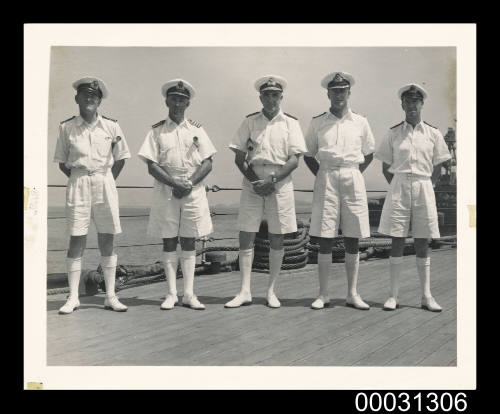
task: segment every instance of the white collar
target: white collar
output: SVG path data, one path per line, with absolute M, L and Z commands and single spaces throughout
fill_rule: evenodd
M 97 117 L 95 122 L 91 124 L 87 123 L 81 115 L 79 115 L 77 116 L 75 121 L 76 125 L 80 126 L 85 123 L 86 125 L 91 126 L 97 125 L 97 123 L 102 122 L 102 116 L 98 113 L 97 112 Z
M 168 126 L 174 124 L 172 125 L 179 126 L 188 125 L 186 118 L 185 118 L 178 124 L 169 117 L 167 115 L 166 121 L 166 125 Z
M 346 113 L 345 113 L 343 117 L 339 118 L 330 111 L 330 109 L 327 111 L 328 115 L 334 118 L 335 119 L 340 120 L 346 118 L 347 120 L 347 118 L 352 120 L 353 116 L 352 117 L 353 113 L 349 107 Z
M 413 129 L 417 129 L 420 125 L 420 129 L 424 130 L 424 120 L 423 122 L 422 118 L 420 122 L 416 124 L 414 128 L 406 121 L 406 119 L 405 118 L 403 126 L 405 130 L 407 127 L 411 127 Z
M 261 113 L 261 115 L 264 117 L 266 121 L 271 122 L 278 118 L 279 117 L 283 118 L 285 117 L 283 112 L 281 108 L 280 108 L 279 112 L 271 119 L 268 119 L 264 113 L 262 108 Z

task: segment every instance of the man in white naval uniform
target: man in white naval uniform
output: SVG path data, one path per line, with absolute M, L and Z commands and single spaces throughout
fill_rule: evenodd
M 253 258 L 255 236 L 265 213 L 268 224 L 270 244 L 269 263 L 269 281 L 266 297 L 269 308 L 279 308 L 281 305 L 275 293 L 275 283 L 280 271 L 284 254 L 283 242 L 284 234 L 297 231 L 293 186 L 291 174 L 298 165 L 300 155 L 306 151 L 302 132 L 297 119 L 281 110 L 280 106 L 287 83 L 283 76 L 267 75 L 258 79 L 254 85 L 259 94 L 263 109 L 247 116 L 242 123 L 229 146 L 235 153 L 235 162 L 244 177 L 243 180 L 238 219 L 239 233 L 239 263 L 242 280 L 240 292 L 235 298 L 225 304 L 225 307 L 230 308 L 251 304 L 252 300 L 250 283 Z
M 117 260 L 117 255 L 113 253 L 114 235 L 121 232 L 118 195 L 115 182 L 123 167 L 126 159 L 131 156 L 123 133 L 117 121 L 97 113 L 102 99 L 108 96 L 107 87 L 101 79 L 94 77 L 84 77 L 74 82 L 72 86 L 77 91 L 75 100 L 79 107 L 79 115 L 62 122 L 59 128 L 59 134 L 54 158 L 63 173 L 69 178 L 66 193 L 66 209 L 67 227 L 71 238 L 66 260 L 70 292 L 68 300 L 59 310 L 59 314 L 69 314 L 79 307 L 78 288 L 81 274 L 82 258 L 86 244 L 86 239 L 91 218 L 95 223 L 98 233 L 98 244 L 101 255 L 101 263 L 106 289 L 105 308 L 120 312 L 128 310 L 126 306 L 119 301 L 115 294 L 115 279 Z
M 399 280 L 401 269 L 405 238 L 408 234 L 410 223 L 416 254 L 416 264 L 422 292 L 421 304 L 422 308 L 436 312 L 443 310 L 432 296 L 430 289 L 430 258 L 428 252 L 429 238 L 440 238 L 435 196 L 433 187 L 440 175 L 442 163 L 450 159 L 451 155 L 441 133 L 438 129 L 422 120 L 421 113 L 428 92 L 421 86 L 413 82 L 399 89 L 398 94 L 405 112 L 405 120 L 391 128 L 374 156 L 383 162 L 383 173 L 390 185 L 384 204 L 378 232 L 392 237 L 392 243 L 390 261 L 390 275 L 391 291 L 389 299 L 384 303 L 384 310 L 394 310 L 398 305 Z
M 356 80 L 347 72 L 333 72 L 323 78 L 320 85 L 328 90 L 327 95 L 331 103 L 330 110 L 313 118 L 305 137 L 308 150 L 304 157 L 306 164 L 316 177 L 314 187 L 310 234 L 319 238 L 318 269 L 320 290 L 318 298 L 310 305 L 314 309 L 321 309 L 329 305 L 328 282 L 331 269 L 333 240 L 338 234 L 339 227 L 344 237 L 345 253 L 345 265 L 348 287 L 346 305 L 362 310 L 369 310 L 369 305 L 363 301 L 357 291 L 357 286 L 359 263 L 359 238 L 365 238 L 370 236 L 368 209 L 365 185 L 362 173 L 372 161 L 375 144 L 373 135 L 367 119 L 353 112 L 348 105 L 351 89 Z
M 171 310 L 178 301 L 176 285 L 176 276 L 178 264 L 177 245 L 180 237 L 181 252 L 180 260 L 184 284 L 182 305 L 197 310 L 206 309 L 194 293 L 194 276 L 196 261 L 195 239 L 210 234 L 213 230 L 204 182 L 205 177 L 212 171 L 212 158 L 216 151 L 206 132 L 200 124 L 184 117 L 185 111 L 195 95 L 195 90 L 191 84 L 182 79 L 174 79 L 165 83 L 160 90 L 165 99 L 168 110 L 168 117 L 154 125 L 145 138 L 138 155 L 148 166 L 148 172 L 155 178 L 153 199 L 147 231 L 149 235 L 163 238 L 163 263 L 168 285 L 168 290 L 165 301 L 159 306 L 164 310 Z

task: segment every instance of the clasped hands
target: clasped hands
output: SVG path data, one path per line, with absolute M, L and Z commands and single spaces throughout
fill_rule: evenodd
M 275 185 L 272 181 L 272 176 L 269 176 L 264 179 L 260 179 L 255 181 L 252 181 L 253 188 L 256 193 L 261 196 L 266 196 L 272 194 L 275 190 Z
M 186 196 L 191 193 L 193 187 L 191 182 L 185 178 L 180 178 L 182 179 L 177 179 L 175 180 L 176 182 L 174 186 L 173 185 L 172 193 L 174 197 L 179 199 Z

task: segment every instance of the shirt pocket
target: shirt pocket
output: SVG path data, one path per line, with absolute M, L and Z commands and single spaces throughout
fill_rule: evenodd
M 182 165 L 179 152 L 177 146 L 171 142 L 161 143 L 159 150 L 160 150 L 158 163 L 161 165 L 173 166 L 177 167 Z
M 346 137 L 345 146 L 345 148 L 346 152 L 353 153 L 357 154 L 362 152 L 362 148 L 363 136 L 362 132 L 358 131 L 357 131 L 351 135 Z
M 317 132 L 318 148 L 319 150 L 324 149 L 332 148 L 336 144 L 337 138 L 337 129 L 335 125 L 334 127 L 322 128 Z
M 434 149 L 434 141 L 430 138 L 426 136 L 422 136 L 417 140 L 415 140 L 416 161 L 425 164 L 432 170 L 432 160 Z
M 112 137 L 110 136 L 103 136 L 105 137 L 101 137 L 96 140 L 96 150 L 98 155 L 103 158 L 107 158 L 111 153 L 111 149 Z
M 287 128 L 280 125 L 276 125 L 271 131 L 269 135 L 266 143 L 269 147 L 269 151 L 273 153 L 278 159 L 285 161 L 288 155 L 288 146 L 289 132 Z
M 257 130 L 252 130 L 250 134 L 250 139 L 252 142 L 254 147 L 257 146 L 259 146 L 262 142 L 265 135 L 265 129 L 255 129 Z
M 68 149 L 69 147 L 68 156 L 68 162 L 74 162 L 78 160 L 83 157 L 87 157 L 89 149 L 89 144 L 88 140 L 81 136 L 73 135 L 69 135 L 68 140 Z
M 185 157 L 188 162 L 189 162 L 195 167 L 200 165 L 202 161 L 200 152 L 199 143 L 196 145 L 194 142 L 186 148 Z

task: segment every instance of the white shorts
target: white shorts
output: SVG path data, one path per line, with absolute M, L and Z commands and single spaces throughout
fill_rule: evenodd
M 118 194 L 113 176 L 110 170 L 103 174 L 88 175 L 84 170 L 76 169 L 72 169 L 71 175 L 68 182 L 66 190 L 66 208 L 67 230 L 71 236 L 80 236 L 88 234 L 88 229 L 92 218 L 99 233 L 117 234 L 122 232 L 120 224 L 119 211 L 119 203 Z M 96 188 L 97 184 L 102 184 L 102 200 L 97 200 Z
M 251 183 L 245 178 L 243 179 L 238 218 L 238 230 L 248 232 L 258 232 L 262 220 L 265 216 L 268 224 L 268 231 L 273 234 L 285 234 L 297 231 L 293 184 L 290 174 L 286 178 L 276 183 L 275 186 L 276 190 L 271 194 L 264 197 L 256 194 Z M 251 167 L 260 179 L 266 178 L 271 172 L 279 170 L 280 166 L 270 165 L 257 165 Z
M 408 174 L 395 174 L 391 182 L 390 189 L 386 196 L 381 217 L 378 231 L 383 234 L 395 237 L 407 237 L 411 225 L 412 235 L 416 238 L 439 238 L 440 236 L 436 204 L 434 191 L 431 179 L 427 177 Z
M 366 191 L 364 180 L 358 166 L 352 167 L 329 168 L 320 166 L 315 180 L 310 231 L 311 236 L 330 238 L 337 237 L 339 228 L 342 229 L 343 236 L 354 238 L 365 238 L 370 236 L 369 218 Z
M 159 183 L 155 181 L 155 186 L 147 232 L 151 236 L 163 238 L 171 238 L 179 236 L 189 238 L 198 238 L 209 234 L 213 232 L 212 222 L 204 184 L 199 184 L 194 186 L 190 194 L 180 199 L 175 198 L 172 194 L 172 187 Z

